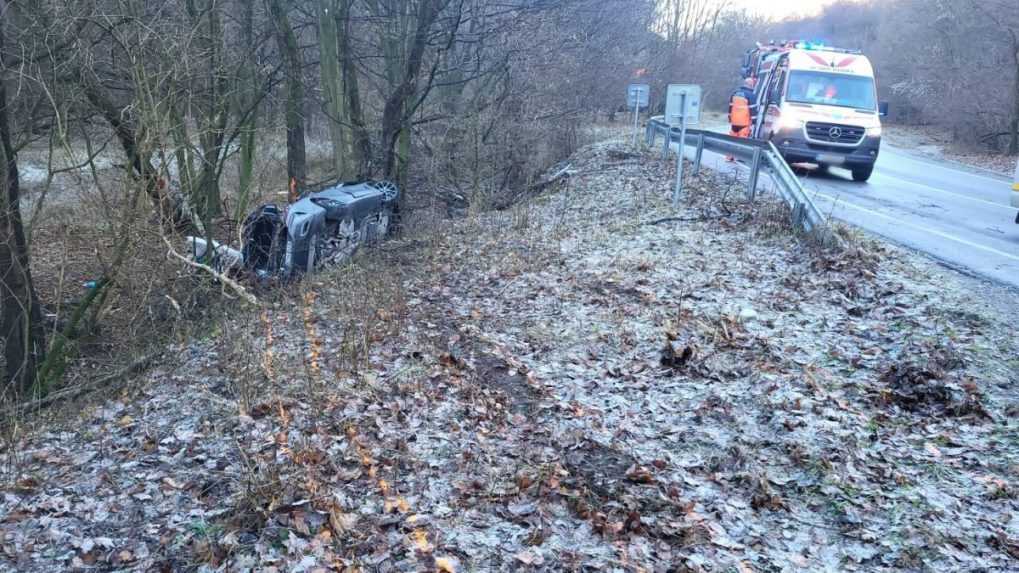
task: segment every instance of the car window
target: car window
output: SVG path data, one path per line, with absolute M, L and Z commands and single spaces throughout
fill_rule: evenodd
M 778 103 L 780 99 L 785 76 L 785 70 L 780 68 L 773 76 L 773 81 L 770 88 L 769 97 L 769 103 Z

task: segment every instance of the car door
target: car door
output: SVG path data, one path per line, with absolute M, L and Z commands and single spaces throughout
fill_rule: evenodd
M 770 75 L 767 89 L 764 94 L 765 101 L 759 110 L 759 117 L 761 117 L 762 124 L 758 131 L 758 138 L 765 140 L 770 139 L 775 129 L 776 124 L 779 118 L 781 113 L 780 109 L 786 73 L 786 66 L 779 66 Z

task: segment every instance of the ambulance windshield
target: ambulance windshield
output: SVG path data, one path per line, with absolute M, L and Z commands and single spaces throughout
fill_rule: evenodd
M 793 71 L 790 75 L 787 92 L 787 101 L 801 103 L 839 106 L 871 111 L 876 111 L 876 97 L 874 79 L 866 76 L 839 74 L 809 71 Z

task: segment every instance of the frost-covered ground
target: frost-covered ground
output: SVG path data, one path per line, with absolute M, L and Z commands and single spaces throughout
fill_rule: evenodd
M 998 291 L 995 306 L 984 305 L 976 283 L 895 248 L 851 236 L 846 252 L 820 252 L 787 232 L 781 209 L 766 201 L 753 210 L 741 203 L 740 190 L 720 178 L 691 179 L 681 212 L 668 209 L 669 167 L 651 155 L 634 156 L 616 142 L 580 151 L 569 185 L 507 211 L 436 224 L 413 239 L 388 243 L 341 272 L 307 281 L 302 291 L 273 299 L 264 311 L 238 314 L 205 340 L 168 351 L 159 367 L 76 418 L 24 438 L 11 457 L 0 515 L 0 563 L 10 569 L 48 571 L 65 568 L 147 570 L 598 571 L 1005 571 L 1019 569 L 1019 448 L 1015 293 Z
M 886 127 L 884 135 L 885 140 L 894 145 L 916 153 L 937 159 L 944 159 L 1010 176 L 1015 173 L 1017 157 L 1003 153 L 966 149 L 959 145 L 949 130 L 927 126 L 891 125 Z

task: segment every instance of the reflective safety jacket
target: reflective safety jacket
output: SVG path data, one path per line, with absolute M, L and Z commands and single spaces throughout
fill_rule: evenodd
M 746 127 L 751 125 L 751 110 L 749 100 L 743 93 L 738 92 L 730 98 L 729 121 L 732 126 Z

